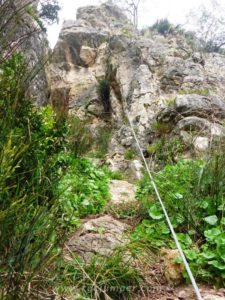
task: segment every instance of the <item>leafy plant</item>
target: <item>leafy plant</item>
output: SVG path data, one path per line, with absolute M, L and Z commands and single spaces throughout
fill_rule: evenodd
M 96 167 L 89 161 L 85 159 L 75 159 L 67 155 L 61 154 L 60 161 L 64 160 L 64 164 L 67 163 L 68 167 L 66 173 L 62 177 L 59 183 L 58 189 L 60 208 L 61 221 L 60 222 L 62 226 L 70 226 L 73 231 L 79 223 L 79 218 L 92 214 L 101 212 L 105 205 L 109 197 L 108 186 L 108 177 L 104 170 Z
M 175 136 L 169 139 L 164 137 L 162 137 L 157 141 L 149 145 L 146 150 L 161 166 L 165 166 L 167 164 L 174 164 L 181 153 L 182 154 L 187 148 L 187 146 L 182 142 L 180 138 L 179 138 Z
M 52 24 L 59 21 L 58 16 L 59 12 L 61 8 L 59 4 L 58 0 L 41 0 L 40 3 L 41 4 L 39 13 L 39 17 L 44 20 L 47 24 Z
M 93 137 L 89 128 L 78 118 L 73 116 L 68 119 L 68 123 L 69 133 L 68 131 L 69 148 L 70 150 L 76 158 L 83 156 L 89 151 L 90 151 L 93 144 Z
M 110 128 L 99 126 L 97 129 L 95 143 L 96 151 L 96 155 L 98 158 L 102 158 L 107 154 L 109 143 L 111 136 L 111 132 Z
M 125 156 L 125 159 L 130 160 L 131 160 L 135 157 L 135 153 L 133 149 L 127 149 L 124 156 Z
M 181 161 L 174 165 L 168 165 L 162 170 L 156 174 L 155 181 L 177 234 L 179 240 L 189 261 L 194 274 L 204 281 L 208 281 L 213 278 L 219 285 L 223 282 L 225 266 L 224 255 L 224 229 L 225 225 L 224 218 L 224 187 L 223 183 L 225 178 L 224 165 L 225 162 L 223 152 L 216 151 L 208 161 Z M 148 211 L 149 219 L 144 221 L 138 226 L 133 234 L 133 238 L 137 240 L 142 240 L 158 247 L 165 246 L 175 247 L 174 243 L 170 240 L 170 235 L 160 206 L 156 199 L 154 191 L 147 177 L 144 177 L 140 183 L 137 193 L 137 198 L 141 201 Z
M 56 232 L 56 221 L 54 217 L 58 209 L 57 201 L 54 196 L 54 188 L 58 183 L 59 177 L 57 173 L 58 168 L 56 157 L 63 147 L 64 139 L 60 137 L 64 129 L 64 125 L 56 120 L 51 109 L 47 107 L 38 112 L 26 95 L 26 67 L 23 57 L 19 54 L 15 54 L 1 65 L 0 86 L 0 159 L 1 166 L 0 173 L 0 272 L 0 287 L 3 297 L 14 299 L 25 299 L 27 294 L 27 287 L 37 273 L 41 274 L 45 265 L 52 257 L 59 239 L 60 232 Z
M 171 126 L 170 124 L 157 121 L 156 122 L 152 124 L 152 129 L 155 131 L 160 134 L 166 134 L 170 132 L 171 130 Z
M 114 171 L 110 170 L 108 166 L 105 165 L 102 167 L 105 173 L 109 179 L 114 180 L 123 180 L 124 176 L 123 178 L 124 174 L 121 171 L 117 170 L 119 171 Z

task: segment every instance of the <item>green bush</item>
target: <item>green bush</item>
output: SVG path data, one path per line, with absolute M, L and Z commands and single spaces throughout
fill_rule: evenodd
M 207 162 L 199 161 L 181 161 L 172 166 L 167 166 L 161 171 L 156 174 L 155 179 L 158 188 L 172 222 L 185 253 L 190 262 L 193 273 L 202 280 L 209 282 L 213 278 L 218 284 L 222 284 L 225 273 L 225 267 L 224 230 L 225 226 L 224 211 L 225 204 L 224 199 L 225 161 L 223 153 L 215 152 Z M 170 239 L 170 234 L 160 206 L 148 178 L 144 177 L 139 186 L 137 193 L 137 197 L 144 205 L 148 211 L 149 219 L 144 221 L 141 225 L 137 227 L 133 235 L 133 239 L 148 241 L 151 245 L 176 247 Z
M 199 45 L 200 41 L 197 39 L 196 34 L 195 32 L 191 31 L 184 31 L 184 36 L 187 43 L 193 50 L 197 50 L 196 49 Z
M 60 211 L 61 220 L 60 221 L 61 225 L 69 227 L 74 230 L 79 223 L 79 218 L 92 214 L 101 212 L 109 198 L 108 183 L 109 180 L 107 175 L 103 169 L 95 167 L 91 162 L 85 159 L 75 159 L 67 155 L 62 155 L 60 159 L 63 162 L 68 165 L 66 172 L 62 177 L 59 183 L 58 190 L 59 195 Z
M 153 30 L 157 31 L 159 33 L 164 35 L 169 33 L 172 32 L 173 28 L 174 28 L 173 24 L 168 21 L 168 19 L 164 18 L 166 19 L 157 20 L 150 28 Z
M 161 139 L 149 145 L 146 150 L 155 160 L 159 165 L 161 167 L 166 165 L 167 164 L 174 164 L 176 161 L 178 156 L 182 154 L 184 151 L 188 149 L 188 148 L 179 137 L 174 136 L 169 139 L 164 137 L 161 137 Z
M 54 190 L 58 183 L 59 177 L 57 172 L 58 168 L 56 157 L 63 148 L 64 141 L 63 137 L 64 123 L 56 119 L 51 109 L 47 107 L 38 112 L 26 96 L 27 84 L 24 80 L 27 73 L 25 64 L 21 55 L 15 54 L 1 65 L 0 86 L 0 161 L 1 165 L 0 174 L 0 275 L 0 288 L 2 295 L 8 299 L 25 299 L 28 285 L 36 274 L 40 274 L 55 251 L 59 233 L 56 232 L 56 221 L 54 217 L 58 209 L 57 201 L 54 196 Z
M 127 149 L 125 153 L 125 159 L 130 160 L 131 160 L 135 157 L 135 153 L 134 150 L 130 149 Z
M 178 217 L 176 216 L 180 215 L 180 219 L 184 225 L 184 226 L 189 228 L 194 229 L 198 227 L 198 223 L 202 216 L 198 206 L 201 204 L 196 201 L 195 197 L 190 197 L 190 193 L 194 193 L 195 186 L 194 184 L 198 179 L 200 175 L 201 167 L 201 162 L 187 161 L 181 161 L 174 165 L 167 165 L 162 171 L 158 172 L 155 177 L 155 181 L 157 185 L 168 210 L 172 212 L 173 210 L 172 222 L 174 227 L 177 227 Z M 147 174 L 140 183 L 139 187 L 137 191 L 137 197 L 143 201 L 146 197 L 146 205 L 155 208 L 155 205 L 158 209 L 159 207 L 154 200 L 157 200 L 154 196 L 154 191 L 149 180 Z M 153 196 L 150 202 L 149 200 L 149 195 Z M 196 215 L 197 211 L 199 213 Z
M 164 123 L 162 122 L 157 121 L 152 124 L 152 129 L 156 132 L 161 135 L 169 133 L 172 129 L 171 126 L 172 125 L 168 123 Z
M 96 167 L 86 160 L 78 158 L 87 152 L 91 146 L 92 142 L 89 131 L 78 119 L 72 118 L 68 121 L 55 115 L 51 107 L 47 106 L 40 109 L 35 108 L 30 100 L 26 98 L 26 84 L 23 79 L 26 74 L 26 67 L 22 56 L 17 54 L 1 65 L 0 84 L 0 224 L 0 288 L 2 295 L 8 299 L 24 299 L 29 298 L 28 284 L 31 283 L 41 289 L 45 286 L 42 277 L 46 283 L 52 274 L 45 271 L 48 266 L 51 268 L 69 231 L 76 229 L 79 224 L 79 218 L 102 210 L 108 198 L 108 175 L 101 169 Z
M 90 129 L 78 118 L 73 116 L 68 119 L 68 126 L 69 130 L 68 135 L 68 140 L 69 144 L 68 146 L 71 152 L 76 158 L 84 156 L 88 152 L 90 151 L 93 144 L 93 138 Z
M 124 176 L 124 175 L 121 171 L 117 170 L 119 171 L 113 171 L 109 170 L 106 166 L 104 169 L 109 178 L 113 180 L 123 180 Z
M 99 158 L 104 158 L 108 151 L 109 142 L 111 137 L 111 132 L 110 128 L 100 126 L 100 127 L 97 128 L 96 139 L 95 138 L 96 156 Z

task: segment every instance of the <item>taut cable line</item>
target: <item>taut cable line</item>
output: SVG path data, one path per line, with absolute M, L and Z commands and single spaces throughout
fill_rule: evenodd
M 168 225 L 177 248 L 179 252 L 191 282 L 196 295 L 198 300 L 203 300 L 198 287 L 195 279 L 187 261 L 183 251 L 173 227 L 166 209 L 162 200 L 155 182 L 144 155 L 139 142 L 132 123 L 127 110 L 125 110 L 125 113 L 129 122 L 131 130 L 141 155 L 143 161 L 150 179 L 150 181 L 153 187 L 164 214 Z

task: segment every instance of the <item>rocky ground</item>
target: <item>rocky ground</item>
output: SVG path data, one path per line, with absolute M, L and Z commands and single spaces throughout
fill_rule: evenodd
M 126 245 L 129 239 L 129 233 L 132 229 L 132 225 L 137 221 L 127 217 L 116 217 L 115 211 L 121 211 L 121 206 L 124 210 L 137 203 L 135 196 L 135 186 L 126 181 L 120 180 L 112 180 L 110 184 L 111 200 L 107 207 L 108 212 L 101 216 L 97 215 L 83 220 L 83 224 L 79 230 L 72 234 L 66 245 L 66 250 L 65 256 L 68 260 L 72 252 L 80 255 L 87 264 L 95 253 L 106 257 L 114 254 L 113 251 L 116 247 Z M 175 263 L 174 259 L 179 255 L 177 250 L 162 249 L 159 254 L 155 255 L 153 259 L 147 255 L 143 260 L 138 261 L 136 267 L 144 273 L 145 283 L 141 290 L 134 295 L 133 300 L 148 300 L 152 299 L 159 300 L 195 300 L 196 298 L 192 286 L 184 285 L 182 278 L 182 274 L 184 267 Z M 208 286 L 200 285 L 200 291 L 204 300 L 220 300 L 225 299 L 225 289 L 214 289 Z

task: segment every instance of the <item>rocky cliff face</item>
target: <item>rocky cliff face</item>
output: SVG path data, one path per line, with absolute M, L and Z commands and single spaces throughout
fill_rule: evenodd
M 108 3 L 98 7 L 92 6 L 78 9 L 76 21 L 68 21 L 64 23 L 58 42 L 55 48 L 53 61 L 50 68 L 51 84 L 51 99 L 54 105 L 78 115 L 82 119 L 90 123 L 93 128 L 99 125 L 110 124 L 113 130 L 113 134 L 109 151 L 110 157 L 114 163 L 121 161 L 127 148 L 131 147 L 136 148 L 124 111 L 127 110 L 134 125 L 144 150 L 158 138 L 157 126 L 169 125 L 168 137 L 172 135 L 178 135 L 186 142 L 193 138 L 192 131 L 197 128 L 198 133 L 192 141 L 198 151 L 206 149 L 214 137 L 224 135 L 223 121 L 225 117 L 225 104 L 224 100 L 225 84 L 225 57 L 218 54 L 202 54 L 194 52 L 182 35 L 170 36 L 166 37 L 152 33 L 145 35 L 136 32 L 120 9 Z M 98 87 L 100 80 L 107 80 L 110 85 L 110 94 L 111 110 L 110 114 L 105 114 L 104 107 L 99 96 Z

